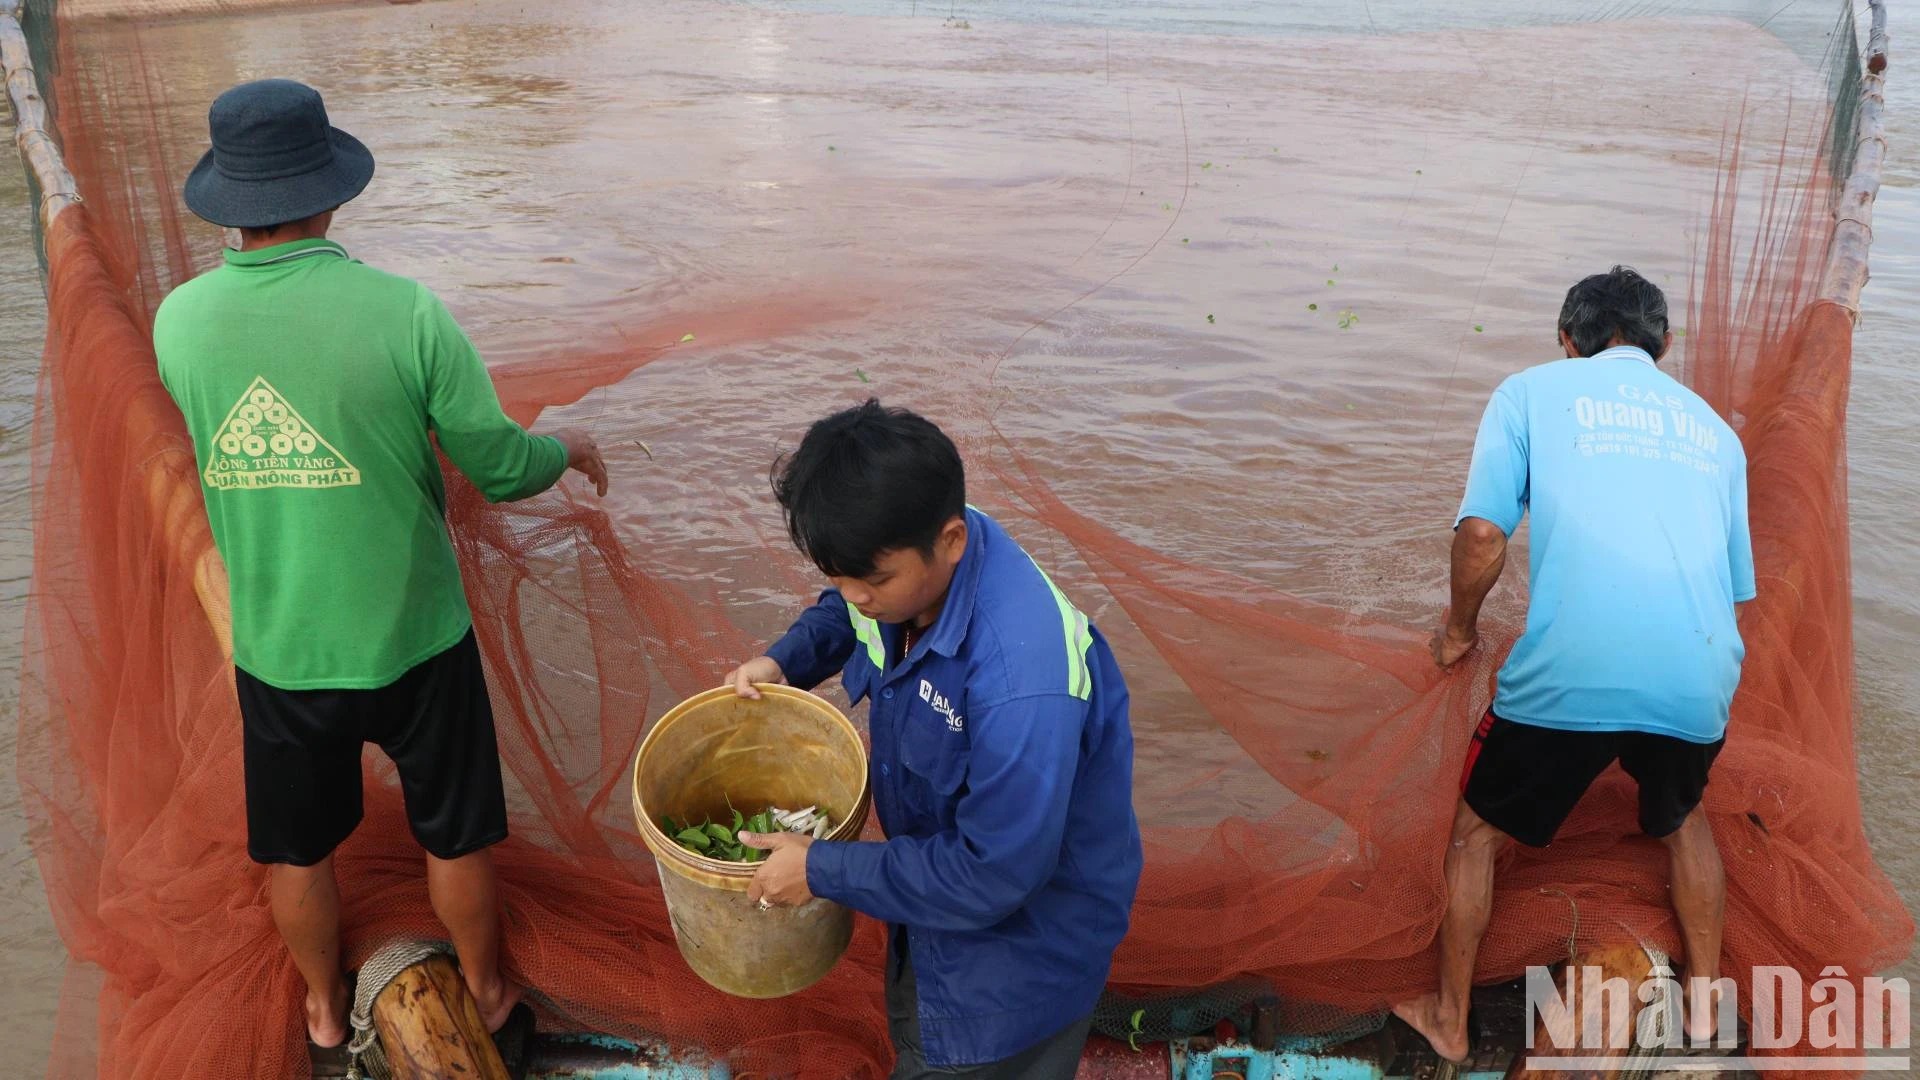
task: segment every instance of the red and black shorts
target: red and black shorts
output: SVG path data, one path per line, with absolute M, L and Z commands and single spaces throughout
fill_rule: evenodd
M 505 799 L 494 722 L 477 644 L 471 629 L 459 643 L 415 666 L 390 685 L 376 689 L 285 691 L 236 668 L 236 685 L 244 726 L 244 768 L 250 857 L 256 862 L 312 866 L 328 856 L 358 825 L 363 813 L 361 758 L 364 742 L 377 742 L 397 767 L 412 833 L 424 849 L 440 859 L 454 859 L 498 842 L 508 835 Z
M 1726 740 L 1703 744 L 1657 734 L 1627 731 L 1570 731 L 1510 722 L 1489 710 L 1473 736 L 1462 778 L 1463 799 L 1479 817 L 1526 846 L 1546 847 L 1594 781 L 1615 761 L 1639 784 L 1639 825 L 1644 833 L 1657 839 L 1676 832 L 1701 801 L 1711 767 Z

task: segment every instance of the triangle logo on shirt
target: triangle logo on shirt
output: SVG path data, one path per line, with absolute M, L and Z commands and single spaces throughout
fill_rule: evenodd
M 212 436 L 202 478 L 208 487 L 219 491 L 276 488 L 319 489 L 361 485 L 361 473 L 303 418 L 264 377 L 255 377 Z

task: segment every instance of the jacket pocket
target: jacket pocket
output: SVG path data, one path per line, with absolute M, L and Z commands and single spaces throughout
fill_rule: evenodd
M 965 786 L 970 753 L 969 741 L 964 731 L 954 731 L 944 719 L 924 708 L 910 710 L 901 733 L 901 762 L 908 773 L 927 789 L 928 794 L 944 801 L 955 798 Z

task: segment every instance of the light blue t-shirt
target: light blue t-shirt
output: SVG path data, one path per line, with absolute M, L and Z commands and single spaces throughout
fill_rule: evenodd
M 1622 345 L 1596 355 L 1541 365 L 1511 376 L 1497 388 L 1482 417 L 1460 516 L 1487 519 L 1510 536 L 1531 512 L 1530 601 L 1525 630 L 1500 671 L 1494 711 L 1509 721 L 1565 730 L 1650 732 L 1707 744 L 1723 737 L 1745 650 L 1733 606 L 1756 595 L 1747 512 L 1746 457 L 1736 434 L 1699 396 L 1657 368 L 1646 351 Z

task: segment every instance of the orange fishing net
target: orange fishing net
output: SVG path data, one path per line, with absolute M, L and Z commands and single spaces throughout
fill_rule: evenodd
M 264 871 L 246 858 L 238 717 L 220 617 L 223 595 L 188 438 L 156 376 L 147 328 L 164 290 L 208 264 L 209 240 L 178 204 L 179 159 L 164 131 L 198 124 L 203 102 L 173 102 L 138 47 L 114 61 L 137 75 L 109 94 L 75 55 L 86 28 L 64 27 L 54 65 L 62 142 L 88 202 L 59 216 L 45 238 L 51 316 L 35 428 L 35 584 L 28 623 L 20 763 L 51 907 L 73 958 L 49 1076 L 303 1076 L 302 987 L 267 914 Z M 1129 991 L 1179 990 L 1255 975 L 1293 1001 L 1332 1012 L 1367 1012 L 1429 987 L 1443 891 L 1441 861 L 1465 749 L 1518 613 L 1518 571 L 1503 592 L 1507 627 L 1461 672 L 1443 677 L 1425 654 L 1427 625 L 1277 588 L 1256 570 L 1176 556 L 1092 508 L 1087 467 L 1003 413 L 982 414 L 940 395 L 948 371 L 935 356 L 913 382 L 935 416 L 951 413 L 973 469 L 973 499 L 1007 523 L 1109 634 L 1133 680 L 1148 868 L 1113 981 Z M 811 587 L 749 474 L 694 477 L 722 494 L 640 542 L 628 517 L 562 490 L 498 508 L 450 476 L 451 521 L 494 694 L 515 834 L 497 849 L 512 971 L 547 997 L 546 1023 L 665 1038 L 729 1054 L 736 1075 L 881 1076 L 890 1059 L 880 995 L 881 932 L 864 920 L 846 961 L 820 985 L 791 999 L 747 1005 L 708 989 L 683 965 L 625 800 L 624 778 L 647 722 L 757 650 L 777 621 L 734 619 L 718 582 L 681 568 L 672 547 L 722 543 L 738 549 L 727 569 L 796 612 Z M 1814 295 L 1832 229 L 1834 118 L 1801 118 L 1764 145 L 1736 126 L 1705 154 L 1717 180 L 1691 272 L 1683 376 L 1738 428 L 1748 453 L 1759 597 L 1745 613 L 1746 673 L 1706 803 L 1728 868 L 1727 973 L 1767 964 L 1873 973 L 1906 954 L 1913 924 L 1867 850 L 1855 777 L 1844 439 L 1851 315 Z M 1549 850 L 1508 856 L 1478 972 L 1508 978 L 1578 947 L 1641 937 L 1679 953 L 1662 847 L 1634 835 L 1630 783 L 1615 770 L 1600 782 Z M 338 854 L 350 961 L 396 936 L 439 937 L 390 767 L 369 754 L 366 822 Z M 635 376 L 678 332 L 663 320 L 606 347 L 553 350 L 496 369 L 508 410 L 528 423 Z M 710 308 L 701 346 L 745 351 L 822 312 L 806 298 Z M 1469 423 L 1454 461 L 1424 477 L 1446 505 L 1457 489 Z M 983 385 L 955 380 L 956 392 L 999 394 L 1001 353 Z M 758 434 L 767 459 L 797 428 Z

